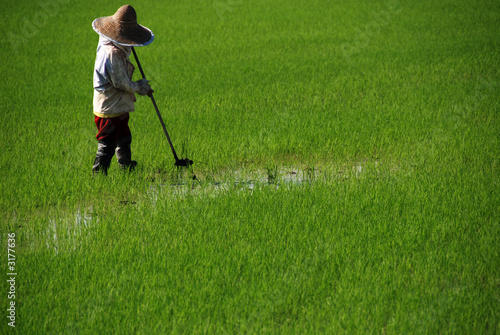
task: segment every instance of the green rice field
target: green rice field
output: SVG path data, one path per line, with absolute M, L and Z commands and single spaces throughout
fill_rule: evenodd
M 5 3 L 0 28 L 1 81 L 0 166 L 0 278 L 0 334 L 498 334 L 500 328 L 500 2 L 496 0 L 253 0 L 135 1 L 138 21 L 156 33 L 153 44 L 136 49 L 162 115 L 179 156 L 195 161 L 191 168 L 175 169 L 173 156 L 149 97 L 139 96 L 130 120 L 133 159 L 140 165 L 131 173 L 120 170 L 115 159 L 107 176 L 91 174 L 97 144 L 92 105 L 92 79 L 98 36 L 90 26 L 95 18 L 111 15 L 124 3 L 114 1 L 24 0 Z M 134 80 L 141 78 L 137 67 Z

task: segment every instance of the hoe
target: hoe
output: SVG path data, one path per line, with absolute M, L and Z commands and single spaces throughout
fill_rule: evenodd
M 179 159 L 177 155 L 165 125 L 155 100 L 152 93 L 148 95 L 150 97 L 165 134 L 175 159 L 175 166 L 180 167 L 188 167 L 193 164 L 193 161 L 187 158 L 183 158 Z M 142 68 L 135 50 L 132 46 L 132 50 L 137 64 L 143 78 L 146 79 L 145 74 Z

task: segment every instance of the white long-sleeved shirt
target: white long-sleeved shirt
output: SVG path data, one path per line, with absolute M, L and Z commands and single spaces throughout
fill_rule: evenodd
M 100 35 L 97 51 L 93 77 L 94 93 L 93 104 L 94 114 L 100 117 L 111 118 L 119 116 L 128 112 L 134 111 L 135 93 L 139 93 L 139 84 L 131 80 L 135 68 L 129 60 L 131 48 L 122 46 L 114 43 Z

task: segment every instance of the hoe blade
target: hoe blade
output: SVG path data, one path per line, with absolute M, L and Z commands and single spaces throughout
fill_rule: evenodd
M 187 158 L 183 158 L 185 159 L 180 159 L 176 160 L 175 165 L 175 166 L 180 167 L 188 167 L 193 164 L 193 161 Z

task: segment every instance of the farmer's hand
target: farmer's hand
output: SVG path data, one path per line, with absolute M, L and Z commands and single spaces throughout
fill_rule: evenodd
M 143 95 L 148 95 L 150 94 L 152 90 L 149 84 L 149 81 L 145 79 L 140 79 L 142 80 L 137 81 L 138 86 L 139 84 L 139 89 L 138 94 Z

